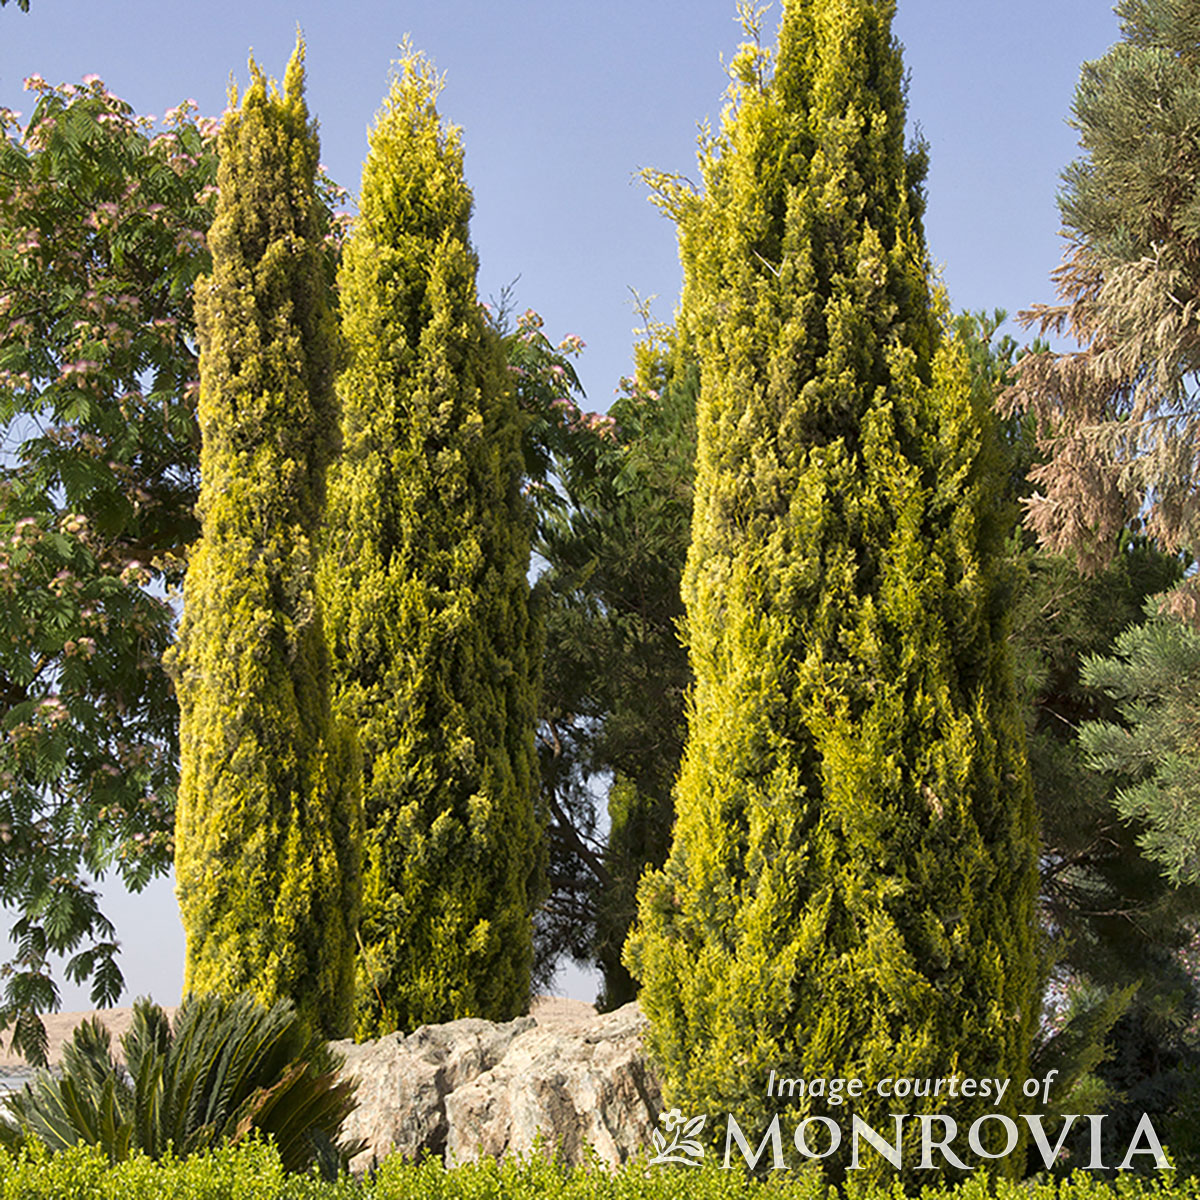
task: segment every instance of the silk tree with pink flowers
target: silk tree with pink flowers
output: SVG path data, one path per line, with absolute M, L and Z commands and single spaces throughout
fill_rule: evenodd
M 0 110 L 0 418 L 6 435 L 0 471 L 0 715 L 0 901 L 16 911 L 15 954 L 6 964 L 0 1026 L 13 1029 L 13 1044 L 35 1062 L 45 1054 L 39 1014 L 59 1005 L 51 955 L 66 955 L 68 978 L 90 984 L 94 1004 L 113 1003 L 123 988 L 116 932 L 100 906 L 94 881 L 110 870 L 135 891 L 171 865 L 178 711 L 160 660 L 173 632 L 174 612 L 163 591 L 181 578 L 180 553 L 195 535 L 197 370 L 190 286 L 209 261 L 204 236 L 212 214 L 215 127 L 186 102 L 158 121 L 138 116 L 95 75 L 54 88 L 36 74 L 25 81 L 33 106 L 29 117 Z

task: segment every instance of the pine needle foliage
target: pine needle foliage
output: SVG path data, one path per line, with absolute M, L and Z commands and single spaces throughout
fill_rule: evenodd
M 1083 680 L 1115 701 L 1121 721 L 1089 721 L 1082 726 L 1080 741 L 1089 766 L 1124 781 L 1114 800 L 1119 814 L 1139 830 L 1138 845 L 1174 886 L 1200 883 L 1200 700 L 1200 632 L 1149 601 L 1144 624 L 1130 627 L 1116 639 L 1112 656 L 1090 656 L 1083 665 Z
M 530 518 L 522 487 L 521 427 L 499 344 L 476 297 L 476 261 L 467 229 L 473 199 L 464 181 L 459 130 L 442 124 L 435 106 L 441 83 L 428 62 L 407 45 L 370 138 L 357 223 L 346 247 L 339 281 L 347 363 L 339 382 L 345 445 L 330 479 L 329 534 L 322 567 L 339 714 L 358 730 L 363 752 L 367 833 L 355 1032 L 360 1038 L 467 1016 L 506 1020 L 527 1008 L 532 957 L 532 910 L 540 897 L 544 847 L 535 808 L 534 734 L 539 644 L 529 602 Z
M 554 458 L 554 479 L 563 496 L 545 488 L 536 552 L 548 564 L 538 583 L 545 599 L 546 645 L 540 741 L 542 789 L 550 815 L 550 897 L 539 913 L 536 942 L 545 983 L 562 953 L 600 969 L 604 982 L 597 1004 L 604 1011 L 633 1001 L 637 991 L 620 957 L 635 914 L 637 884 L 647 864 L 660 868 L 669 849 L 674 810 L 672 793 L 685 734 L 684 699 L 690 677 L 686 651 L 678 635 L 682 609 L 680 581 L 689 543 L 697 372 L 663 328 L 651 325 L 636 352 L 637 378 L 622 380 L 622 391 L 603 418 L 580 414 L 564 399 L 555 400 L 551 410 L 566 414 Z M 596 808 L 606 790 L 609 834 L 601 849 Z M 563 390 L 560 376 L 550 374 L 554 392 Z M 520 386 L 526 395 L 531 373 L 527 369 Z
M 1141 526 L 1165 550 L 1196 555 L 1200 544 L 1200 417 L 1196 388 L 1200 351 L 1200 11 L 1194 0 L 1123 0 L 1115 6 L 1124 36 L 1102 58 L 1083 64 L 1072 111 L 1083 155 L 1064 170 L 1059 202 L 1067 244 L 1064 263 L 1053 273 L 1059 303 L 1035 306 L 1019 316 L 1042 333 L 1068 334 L 1081 345 L 1076 353 L 1031 353 L 1020 362 L 1017 383 L 1002 399 L 1005 406 L 1034 414 L 1045 461 L 1031 474 L 1040 491 L 1028 504 L 1028 522 L 1049 550 L 1078 552 L 1082 568 L 1092 572 L 1112 558 L 1125 525 Z M 1173 611 L 1200 624 L 1200 580 L 1189 574 L 1172 592 Z
M 281 93 L 251 60 L 251 82 L 239 105 L 235 94 L 220 133 L 219 203 L 210 238 L 214 270 L 197 288 L 196 308 L 201 357 L 201 539 L 191 556 L 185 586 L 185 609 L 174 661 L 181 712 L 181 772 L 176 827 L 176 884 L 187 942 L 185 987 L 195 993 L 248 991 L 266 1004 L 288 997 L 306 1019 L 330 1037 L 347 1033 L 351 1015 L 361 813 L 353 741 L 330 721 L 328 658 L 315 588 L 314 539 L 322 512 L 324 472 L 337 425 L 332 384 L 335 342 L 314 180 L 319 146 L 303 98 L 303 43 L 289 62 Z
M 1037 1016 L 1039 972 L 1034 918 L 1036 833 L 1032 796 L 1007 652 L 1002 550 L 1015 513 L 1002 501 L 1004 461 L 983 391 L 973 388 L 966 347 L 942 332 L 942 304 L 931 291 L 921 225 L 924 148 L 905 149 L 903 69 L 889 0 L 788 0 L 774 58 L 759 43 L 756 11 L 741 7 L 753 37 L 732 62 L 733 91 L 720 134 L 701 143 L 702 194 L 660 177 L 660 201 L 678 220 L 685 277 L 681 322 L 699 357 L 698 448 L 692 540 L 683 586 L 694 684 L 671 856 L 640 888 L 640 924 L 627 947 L 670 1103 L 692 1112 L 728 1112 L 760 1132 L 780 1104 L 764 1095 L 770 1069 L 795 1077 L 984 1074 L 1023 1077 Z M 887 1101 L 864 1097 L 855 1112 L 888 1129 Z M 810 1097 L 788 1112 L 838 1117 Z M 835 1179 L 846 1166 L 835 1153 L 822 1166 Z M 954 1113 L 964 1122 L 974 1115 L 967 1100 Z

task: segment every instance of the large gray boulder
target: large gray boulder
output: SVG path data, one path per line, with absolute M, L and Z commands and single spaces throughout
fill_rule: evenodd
M 362 1170 L 391 1153 L 440 1155 L 449 1163 L 469 1161 L 484 1155 L 529 1154 L 539 1144 L 571 1163 L 583 1162 L 591 1145 L 603 1161 L 614 1166 L 645 1149 L 662 1104 L 660 1089 L 643 1051 L 641 1037 L 646 1021 L 635 1003 L 611 1013 L 596 1015 L 580 1004 L 581 1016 L 542 1006 L 543 1017 L 524 1017 L 501 1025 L 470 1018 L 364 1043 L 338 1042 L 332 1047 L 345 1056 L 343 1075 L 357 1077 L 359 1106 L 343 1126 L 343 1137 L 364 1139 L 368 1147 L 351 1165 Z
M 448 1161 L 467 1162 L 484 1155 L 525 1154 L 533 1149 L 540 1136 L 545 1147 L 574 1165 L 585 1160 L 589 1143 L 607 1165 L 618 1165 L 650 1144 L 650 1134 L 662 1105 L 661 1091 L 642 1050 L 641 1035 L 646 1021 L 633 1003 L 575 1030 L 536 1027 L 515 1039 L 498 1065 L 447 1096 L 448 1135 L 446 1148 Z
M 362 1170 L 394 1151 L 409 1157 L 430 1153 L 443 1154 L 447 1138 L 445 1097 L 498 1063 L 516 1037 L 536 1027 L 532 1017 L 523 1017 L 501 1025 L 478 1019 L 464 1019 L 438 1026 L 422 1026 L 409 1035 L 396 1034 L 359 1044 L 348 1041 L 332 1042 L 331 1048 L 344 1057 L 341 1075 L 358 1079 L 357 1106 L 342 1127 L 344 1141 L 363 1140 L 368 1148 L 351 1163 L 354 1170 Z

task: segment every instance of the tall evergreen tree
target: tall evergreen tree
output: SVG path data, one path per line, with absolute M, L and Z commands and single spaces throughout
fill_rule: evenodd
M 346 1034 L 351 1014 L 361 812 L 352 738 L 330 722 L 328 657 L 315 589 L 314 539 L 321 518 L 325 471 L 337 424 L 333 392 L 334 334 L 315 182 L 319 145 L 303 97 L 303 45 L 298 43 L 279 92 L 251 60 L 251 82 L 239 106 L 235 92 L 219 138 L 219 203 L 210 236 L 212 275 L 198 283 L 196 309 L 201 361 L 201 538 L 188 563 L 183 621 L 174 660 L 180 706 L 181 773 L 176 824 L 176 884 L 187 941 L 185 989 L 196 993 L 249 991 L 265 1002 L 288 996 L 307 1019 L 331 1037 Z
M 564 418 L 561 452 L 555 454 L 555 477 L 562 494 L 544 506 L 536 552 L 549 564 L 539 583 L 546 595 L 547 635 L 542 723 L 542 781 L 550 816 L 551 897 L 539 915 L 539 953 L 550 957 L 568 951 L 578 961 L 600 966 L 605 981 L 599 1006 L 613 1009 L 637 994 L 620 956 L 635 913 L 637 884 L 646 865 L 661 866 L 669 849 L 673 812 L 672 788 L 682 752 L 685 696 L 690 674 L 678 627 L 682 614 L 680 583 L 690 530 L 696 372 L 681 349 L 656 329 L 637 352 L 637 372 L 603 418 L 589 417 L 558 400 Z M 609 832 L 606 844 L 598 846 L 596 802 L 606 788 Z
M 1048 1112 L 1104 1112 L 1103 1161 L 1119 1163 L 1144 1113 L 1164 1132 L 1177 1162 L 1193 1156 L 1192 1135 L 1182 1138 L 1176 1114 L 1190 1111 L 1196 992 L 1184 951 L 1193 940 L 1198 888 L 1170 885 L 1139 847 L 1139 824 L 1122 821 L 1116 809 L 1116 782 L 1088 765 L 1079 745 L 1080 723 L 1118 717 L 1116 706 L 1081 680 L 1081 663 L 1086 657 L 1111 651 L 1115 640 L 1141 613 L 1148 597 L 1175 585 L 1182 576 L 1182 562 L 1153 548 L 1144 536 L 1121 535 L 1119 552 L 1091 578 L 1081 576 L 1073 557 L 1047 554 L 1030 531 L 1018 531 L 1010 541 L 1014 573 L 1011 638 L 1019 702 L 1025 716 L 1029 760 L 1040 826 L 1040 909 L 1052 937 L 1051 1010 L 1040 1027 L 1030 1074 L 1058 1070 Z M 1017 343 L 1008 337 L 990 341 L 1006 314 L 962 316 L 956 323 L 970 347 L 977 385 L 993 397 L 1012 383 Z M 1013 417 L 1003 425 L 1009 450 L 1011 493 L 1024 499 L 1034 490 L 1027 476 L 1038 459 L 1035 421 Z M 1081 1130 L 1054 1168 L 1068 1173 L 1093 1156 Z
M 407 49 L 370 137 L 358 218 L 345 252 L 339 283 L 348 362 L 339 384 L 346 447 L 330 478 L 329 538 L 322 566 L 339 715 L 355 724 L 363 748 L 367 834 L 356 1031 L 362 1037 L 470 1015 L 507 1020 L 527 1007 L 532 956 L 532 911 L 540 897 L 544 850 L 536 809 L 534 738 L 539 633 L 529 607 L 530 518 L 522 490 L 521 426 L 497 339 L 475 295 L 476 258 L 469 244 L 470 193 L 463 179 L 460 133 L 440 122 L 436 107 L 440 82 L 425 59 Z
M 734 98 L 719 135 L 702 149 L 703 196 L 663 179 L 662 200 L 678 218 L 685 275 L 682 315 L 701 362 L 695 507 L 684 589 L 694 679 L 672 854 L 640 889 L 640 925 L 627 949 L 671 1102 L 762 1128 L 768 1070 L 785 1065 L 792 1076 L 1023 1075 L 1037 1018 L 1035 819 L 1007 652 L 1002 550 L 1014 514 L 1002 501 L 1004 459 L 960 342 L 942 336 L 921 233 L 923 150 L 905 151 L 903 65 L 891 32 L 892 0 L 791 0 L 785 4 L 775 61 L 755 42 L 734 58 Z M 865 1096 L 855 1112 L 889 1130 L 888 1102 Z M 809 1097 L 794 1112 L 838 1116 Z M 943 1099 L 913 1100 L 909 1112 L 938 1111 Z M 968 1121 L 976 1109 L 964 1099 L 954 1115 Z M 845 1166 L 837 1155 L 823 1162 L 833 1176 Z
M 1060 303 L 1036 306 L 1021 318 L 1045 331 L 1071 334 L 1081 345 L 1079 352 L 1029 354 L 1020 364 L 1018 382 L 1003 399 L 1007 407 L 1026 409 L 1037 417 L 1045 460 L 1033 474 L 1040 492 L 1029 505 L 1029 522 L 1050 549 L 1078 551 L 1083 567 L 1094 568 L 1112 558 L 1121 528 L 1136 521 L 1166 550 L 1200 554 L 1200 412 L 1194 380 L 1200 361 L 1200 6 L 1193 0 L 1121 0 L 1116 6 L 1124 37 L 1102 57 L 1083 66 L 1072 110 L 1084 155 L 1065 170 L 1059 203 L 1068 244 L 1065 262 L 1054 273 Z M 1175 587 L 1171 601 L 1176 611 L 1200 625 L 1200 577 L 1190 574 Z
M 1200 700 L 1200 632 L 1168 613 L 1159 612 L 1151 600 L 1145 624 L 1130 627 L 1117 638 L 1113 657 L 1091 656 L 1084 665 L 1083 679 L 1115 701 L 1122 721 L 1088 721 L 1081 730 L 1081 744 L 1091 767 L 1119 777 L 1126 785 L 1117 792 L 1115 804 L 1122 817 L 1141 826 L 1139 843 L 1146 855 L 1157 863 L 1173 884 L 1200 884 Z

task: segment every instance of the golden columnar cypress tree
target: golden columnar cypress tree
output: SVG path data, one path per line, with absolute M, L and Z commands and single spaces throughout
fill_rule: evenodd
M 187 940 L 186 989 L 196 993 L 250 991 L 266 1002 L 287 996 L 327 1036 L 344 1036 L 351 1017 L 361 809 L 352 739 L 331 725 L 328 659 L 315 589 L 314 544 L 324 498 L 324 474 L 337 420 L 332 385 L 335 346 L 314 184 L 319 145 L 303 99 L 303 47 L 300 43 L 286 71 L 282 96 L 252 60 L 251 83 L 238 106 L 236 92 L 220 133 L 219 204 L 210 236 L 213 275 L 198 284 L 196 301 L 201 363 L 201 537 L 188 566 L 183 620 L 175 663 L 181 711 L 181 775 L 176 831 L 177 888 Z
M 789 1077 L 1024 1076 L 1039 1001 L 1034 920 L 1036 827 L 1005 642 L 1004 593 L 997 563 L 1011 518 L 1001 505 L 996 439 L 960 345 L 943 337 L 920 227 L 923 151 L 905 152 L 903 71 L 889 0 L 787 0 L 774 61 L 753 44 L 736 57 L 734 99 L 720 134 L 702 150 L 703 196 L 664 179 L 662 197 L 680 224 L 685 330 L 698 349 L 701 372 L 693 539 L 683 583 L 694 685 L 671 857 L 640 889 L 640 925 L 628 948 L 671 1104 L 712 1114 L 733 1113 L 757 1142 L 769 1114 L 845 1116 L 817 1098 L 784 1105 L 764 1095 L 770 1069 Z M 892 1138 L 891 1112 L 951 1111 L 963 1122 L 988 1108 L 973 1099 L 886 1101 L 869 1092 L 852 1110 Z M 836 1154 L 822 1165 L 836 1176 L 846 1161 Z M 892 1170 L 870 1151 L 863 1165 Z M 999 1111 L 1014 1112 L 1012 1086 Z
M 359 217 L 345 251 L 339 286 L 348 363 L 338 385 L 346 445 L 330 477 L 329 536 L 322 567 L 336 686 L 335 709 L 357 728 L 363 752 L 367 831 L 356 1025 L 360 1038 L 470 1015 L 507 1020 L 527 1006 L 532 953 L 531 910 L 537 896 L 543 851 L 534 809 L 535 629 L 529 614 L 530 525 L 521 483 L 520 425 L 500 350 L 479 306 L 468 226 L 472 197 L 463 180 L 460 134 L 442 125 L 435 106 L 441 83 L 421 55 L 407 51 L 377 119 L 364 169 Z

